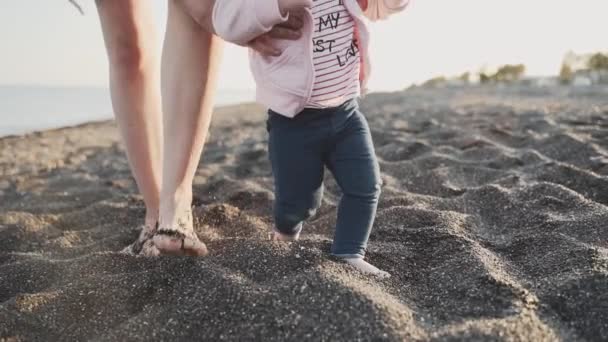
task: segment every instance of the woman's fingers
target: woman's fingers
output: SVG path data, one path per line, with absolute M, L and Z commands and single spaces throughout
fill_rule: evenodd
M 261 54 L 269 56 L 278 56 L 281 54 L 281 50 L 276 48 L 273 43 L 273 40 L 279 39 L 296 40 L 302 36 L 303 18 L 304 13 L 301 9 L 300 11 L 291 11 L 287 21 L 274 27 L 267 33 L 253 40 L 249 43 L 249 47 Z
M 302 10 L 290 12 L 288 20 L 285 22 L 275 26 L 267 34 L 270 38 L 277 39 L 297 40 L 301 37 L 303 25 L 303 17 L 304 13 Z
M 301 31 L 299 30 L 294 30 L 289 28 L 277 26 L 275 26 L 272 30 L 267 33 L 267 34 L 270 38 L 277 39 L 281 39 L 296 40 L 300 38 L 301 36 Z
M 289 16 L 287 21 L 283 23 L 278 25 L 280 27 L 284 27 L 289 28 L 294 30 L 298 30 L 302 29 L 303 25 L 303 17 L 304 13 L 303 10 L 290 11 Z
M 272 56 L 278 56 L 281 54 L 281 50 L 274 47 L 271 40 L 267 39 L 267 35 L 263 35 L 253 40 L 249 43 L 249 47 L 263 55 Z
M 310 8 L 314 5 L 312 0 L 278 0 L 278 3 L 280 11 L 284 14 L 292 11 L 304 8 Z

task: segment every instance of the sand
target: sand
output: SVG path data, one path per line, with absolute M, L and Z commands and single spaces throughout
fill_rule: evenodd
M 118 253 L 135 238 L 144 213 L 113 123 L 103 122 L 0 139 L 0 341 L 246 340 L 335 341 L 375 340 L 398 341 L 604 341 L 608 338 L 608 91 L 604 88 L 546 88 L 510 87 L 419 89 L 368 96 L 361 104 L 369 119 L 385 183 L 368 255 L 370 261 L 393 274 L 390 280 L 369 279 L 328 256 L 339 190 L 329 175 L 323 207 L 307 226 L 300 242 L 289 245 L 268 242 L 273 197 L 263 110 L 251 104 L 218 109 L 194 185 L 196 233 L 208 244 L 210 255 L 204 258 L 173 257 L 145 258 Z

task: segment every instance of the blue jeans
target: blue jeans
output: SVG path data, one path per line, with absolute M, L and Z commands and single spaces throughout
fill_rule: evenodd
M 331 171 L 343 194 L 338 207 L 337 222 L 332 250 L 332 254 L 342 257 L 363 257 L 375 216 L 381 187 L 380 171 L 367 121 L 360 111 L 356 100 L 351 100 L 338 107 L 322 109 L 305 109 L 293 119 L 286 117 L 269 110 L 267 129 L 269 133 L 269 158 L 271 162 L 275 191 L 274 216 L 276 229 L 283 234 L 292 235 L 298 234 L 302 228 L 303 221 L 313 216 L 320 205 L 323 194 L 323 183 L 324 167 Z

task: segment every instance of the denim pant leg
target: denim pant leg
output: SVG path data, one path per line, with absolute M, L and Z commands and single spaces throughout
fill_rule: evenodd
M 295 119 L 290 119 L 270 111 L 267 126 L 269 134 L 269 158 L 271 162 L 275 191 L 274 215 L 275 223 L 275 229 L 286 235 L 296 235 L 302 228 L 302 222 L 314 215 L 320 205 L 323 192 L 323 177 L 324 165 L 322 156 L 326 139 L 324 133 L 328 129 L 322 129 L 324 124 L 322 121 L 327 119 L 320 115 L 301 113 Z
M 363 257 L 374 221 L 381 188 L 381 180 L 379 166 L 375 153 L 368 122 L 356 106 L 334 116 L 333 126 L 335 133 L 327 163 L 342 191 L 343 195 L 339 203 L 336 230 L 332 250 L 332 254 L 343 257 Z

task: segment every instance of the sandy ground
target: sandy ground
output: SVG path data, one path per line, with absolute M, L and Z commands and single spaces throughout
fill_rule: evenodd
M 273 196 L 263 112 L 259 107 L 242 105 L 218 110 L 194 185 L 196 231 L 212 251 L 207 258 L 166 257 L 156 258 L 136 257 L 117 253 L 135 238 L 144 213 L 113 123 L 105 122 L 0 139 L 0 341 L 98 340 L 301 340 L 350 341 L 356 340 L 429 341 L 484 340 L 497 341 L 608 341 L 608 90 L 599 88 L 573 89 L 506 88 L 414 89 L 406 92 L 370 95 L 361 103 L 371 125 L 385 183 L 368 256 L 371 261 L 394 274 L 388 281 L 365 278 L 328 256 L 339 190 L 329 175 L 326 179 L 327 192 L 321 210 L 305 228 L 302 241 L 288 246 L 267 241 Z

